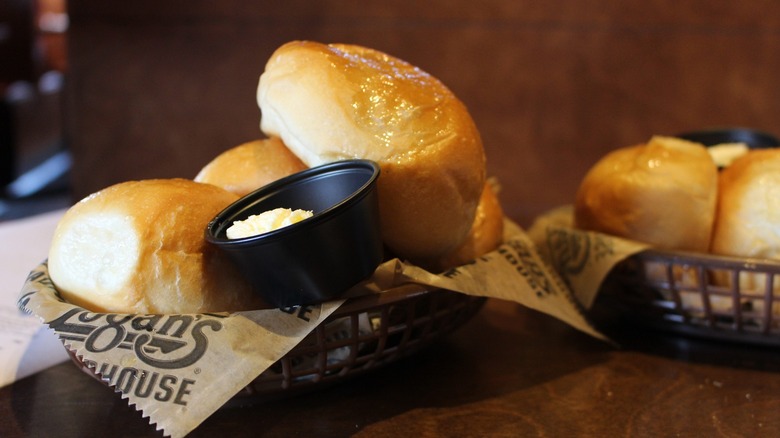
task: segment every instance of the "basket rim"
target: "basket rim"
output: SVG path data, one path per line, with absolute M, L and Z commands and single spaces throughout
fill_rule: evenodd
M 744 257 L 724 255 L 678 250 L 668 250 L 656 248 L 648 248 L 633 255 L 644 260 L 684 262 L 691 264 L 699 264 L 714 267 L 732 268 L 744 271 L 763 271 L 780 274 L 780 260 L 754 257 Z
M 445 291 L 445 289 L 414 283 L 406 283 L 391 288 L 380 293 L 371 293 L 347 298 L 345 302 L 333 313 L 330 318 L 341 316 L 359 311 L 364 311 L 383 306 L 399 302 L 418 295 L 423 295 L 431 293 L 435 291 Z M 447 292 L 458 293 L 458 292 L 446 290 Z

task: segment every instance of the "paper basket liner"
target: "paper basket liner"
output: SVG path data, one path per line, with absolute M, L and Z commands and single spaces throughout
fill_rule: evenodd
M 146 417 L 168 436 L 181 437 L 189 433 L 238 392 L 287 353 L 344 303 L 343 299 L 312 306 L 231 313 L 212 313 L 185 315 L 139 315 L 95 313 L 65 302 L 48 276 L 47 264 L 43 262 L 30 273 L 19 297 L 19 307 L 36 315 L 55 331 L 63 343 Z M 512 301 L 555 317 L 581 331 L 599 339 L 609 341 L 590 324 L 579 301 L 564 281 L 540 255 L 531 239 L 519 226 L 506 219 L 504 245 L 470 263 L 437 275 L 397 259 L 383 263 L 371 278 L 350 290 L 347 296 L 381 292 L 405 283 L 415 283 L 466 294 Z

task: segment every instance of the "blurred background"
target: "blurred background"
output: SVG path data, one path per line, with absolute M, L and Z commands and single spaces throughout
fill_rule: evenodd
M 66 146 L 63 91 L 65 74 L 67 70 L 67 41 L 68 17 L 65 0 L 0 0 L 0 220 L 17 218 L 69 205 L 71 156 Z
M 723 1 L 697 0 L 589 0 L 385 1 L 381 2 L 292 0 L 283 1 L 197 0 L 110 2 L 95 0 L 0 0 L 0 88 L 3 94 L 1 160 L 4 217 L 72 202 L 108 185 L 125 180 L 162 177 L 191 177 L 220 151 L 261 136 L 254 89 L 267 59 L 280 44 L 296 39 L 359 44 L 378 49 L 411 62 L 442 80 L 464 101 L 481 131 L 488 159 L 488 172 L 502 183 L 501 196 L 507 215 L 526 227 L 540 212 L 571 201 L 580 179 L 598 158 L 611 149 L 645 141 L 652 135 L 728 126 L 749 127 L 773 133 L 780 131 L 780 4 L 770 0 Z

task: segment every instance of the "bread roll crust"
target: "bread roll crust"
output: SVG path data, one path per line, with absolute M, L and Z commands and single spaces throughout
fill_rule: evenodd
M 408 63 L 378 51 L 354 45 L 333 44 L 329 45 L 304 41 L 295 41 L 278 48 L 268 62 L 259 82 L 257 97 L 262 114 L 261 128 L 266 135 L 279 137 L 306 165 L 313 166 L 341 159 L 361 158 L 377 161 L 383 170 L 378 183 L 383 240 L 392 251 L 402 257 L 412 259 L 431 259 L 450 252 L 461 243 L 470 229 L 485 179 L 485 158 L 480 136 L 465 106 L 437 79 Z
M 660 248 L 708 252 L 713 227 L 717 197 L 717 167 L 703 145 L 679 139 L 664 137 L 653 137 L 648 143 L 614 150 L 606 155 L 589 170 L 580 185 L 575 198 L 575 226 L 582 229 L 596 231 L 648 243 Z
M 463 265 L 499 247 L 503 241 L 504 225 L 504 213 L 498 198 L 497 189 L 488 180 L 484 187 L 472 226 L 466 238 L 458 248 L 433 264 L 434 268 L 442 270 L 457 266 Z
M 238 145 L 223 152 L 202 168 L 194 180 L 198 182 L 209 183 L 241 196 L 245 195 L 278 179 L 308 168 L 300 159 L 287 148 L 278 137 L 259 139 Z
M 780 149 L 756 149 L 738 158 L 722 171 L 719 178 L 719 201 L 711 251 L 716 254 L 745 257 L 772 258 L 780 258 Z
M 226 257 L 205 242 L 204 232 L 206 225 L 221 210 L 239 197 L 215 186 L 182 179 L 160 179 L 124 182 L 104 189 L 82 200 L 68 210 L 57 226 L 50 249 L 48 263 L 50 277 L 65 300 L 93 311 L 142 314 L 192 313 L 259 309 L 260 303 L 252 294 L 249 286 Z

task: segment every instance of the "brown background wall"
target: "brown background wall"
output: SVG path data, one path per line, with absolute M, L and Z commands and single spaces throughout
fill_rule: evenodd
M 553 0 L 425 1 L 320 1 L 286 0 L 282 2 L 225 0 L 103 2 L 99 0 L 70 0 L 69 9 L 68 136 L 75 160 L 73 183 L 76 198 L 121 180 L 157 177 L 191 177 L 216 154 L 243 141 L 260 137 L 259 114 L 254 97 L 257 80 L 271 51 L 288 40 L 299 39 L 360 44 L 379 49 L 406 60 L 437 76 L 466 103 L 481 131 L 488 156 L 489 173 L 499 178 L 503 186 L 502 199 L 508 215 L 526 226 L 541 211 L 571 200 L 580 178 L 597 158 L 610 149 L 644 141 L 654 134 L 671 134 L 705 127 L 744 126 L 780 133 L 780 3 L 772 1 L 647 0 L 639 1 Z

